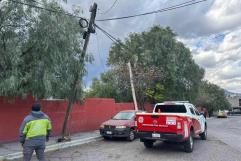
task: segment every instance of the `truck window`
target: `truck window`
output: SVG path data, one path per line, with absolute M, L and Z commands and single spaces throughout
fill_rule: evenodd
M 190 108 L 190 112 L 194 115 L 195 115 L 193 108 Z
M 200 115 L 199 111 L 196 109 L 194 109 L 196 114 L 196 115 Z
M 155 109 L 155 112 L 168 113 L 186 113 L 187 111 L 186 112 L 186 107 L 183 105 L 157 105 Z

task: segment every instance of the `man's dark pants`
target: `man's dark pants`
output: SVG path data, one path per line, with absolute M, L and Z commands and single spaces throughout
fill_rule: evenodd
M 44 153 L 45 147 L 45 145 L 33 146 L 27 146 L 23 145 L 23 161 L 30 161 L 32 157 L 34 150 L 36 153 L 37 159 L 40 161 L 46 161 Z

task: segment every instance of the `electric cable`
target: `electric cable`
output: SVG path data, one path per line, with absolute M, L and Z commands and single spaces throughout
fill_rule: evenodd
M 104 33 L 109 39 L 115 43 L 119 44 L 120 45 L 126 49 L 128 50 L 129 48 L 118 39 L 113 36 L 106 31 L 102 28 L 99 26 L 95 24 L 93 25 L 97 26 L 95 27 Z
M 177 9 L 189 6 L 200 3 L 208 0 L 200 0 L 198 1 L 192 0 L 190 1 L 189 1 L 175 5 L 165 8 L 149 12 L 138 14 L 131 15 L 127 16 L 117 17 L 102 19 L 98 19 L 95 21 L 107 21 L 116 20 L 125 19 L 137 17 L 142 16 L 153 14 L 160 13 L 160 12 L 164 12 Z
M 110 34 L 102 28 L 95 24 L 93 25 L 101 31 L 114 42 L 119 42 L 119 40 Z
M 98 13 L 100 14 L 106 14 L 113 9 L 113 8 L 118 0 L 114 0 L 116 1 L 112 4 L 110 8 L 103 12 Z
M 99 34 L 95 33 L 96 37 L 96 42 L 97 40 L 96 46 L 97 44 L 97 50 L 100 61 L 101 64 L 104 70 L 106 70 L 104 61 L 101 56 L 100 53 L 99 40 L 98 35 Z
M 74 15 L 70 13 L 58 10 L 51 9 L 42 7 L 27 3 L 21 2 L 22 1 L 8 0 L 14 3 L 21 4 L 22 5 L 29 6 L 29 7 L 43 10 L 54 13 L 62 14 L 67 16 L 83 19 L 87 19 L 79 16 Z

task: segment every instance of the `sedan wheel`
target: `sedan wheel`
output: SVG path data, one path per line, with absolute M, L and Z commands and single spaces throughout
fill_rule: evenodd
M 133 141 L 135 138 L 135 134 L 133 130 L 131 129 L 129 133 L 129 136 L 127 138 L 128 141 Z

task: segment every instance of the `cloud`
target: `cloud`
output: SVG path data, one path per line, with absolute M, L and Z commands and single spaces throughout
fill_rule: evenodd
M 207 75 L 211 75 L 206 77 L 209 77 L 209 78 L 207 78 L 205 79 L 210 81 L 210 77 L 210 76 L 214 76 L 214 77 L 211 78 L 212 81 L 210 82 L 212 82 L 216 84 L 225 89 L 228 89 L 228 91 L 237 93 L 241 93 L 240 90 L 241 83 L 241 79 L 240 77 L 228 79 L 215 79 L 215 75 L 215 73 L 211 73 L 213 74 L 209 74 Z
M 230 65 L 225 67 L 221 69 L 217 72 L 218 74 L 218 78 L 222 80 L 232 79 L 241 78 L 241 67 L 235 64 L 234 65 L 232 64 Z
M 199 54 L 194 54 L 194 58 L 197 63 L 206 69 L 205 79 L 209 80 L 211 82 L 231 91 L 241 93 L 241 64 L 240 66 L 241 58 L 241 29 L 236 29 L 238 30 L 233 30 L 232 32 L 228 32 L 222 42 L 219 43 L 216 47 L 210 48 L 207 50 L 205 50 L 205 45 L 201 48 L 197 49 L 193 49 L 194 52 Z
M 194 59 L 196 62 L 197 63 L 202 67 L 206 68 L 210 68 L 215 67 L 216 63 L 217 63 L 217 59 L 215 55 L 212 51 L 210 51 L 204 52 L 206 51 L 203 52 L 199 54 L 194 55 Z
M 226 36 L 223 42 L 221 47 L 219 49 L 220 52 L 231 51 L 234 49 L 234 50 L 241 47 L 241 28 L 237 30 L 232 30 L 235 32 L 232 32 Z
M 207 0 L 205 2 L 172 11 L 134 18 L 116 21 L 100 22 L 95 22 L 100 26 L 117 38 L 124 39 L 132 32 L 141 32 L 147 30 L 153 25 L 170 26 L 174 32 L 178 34 L 178 40 L 183 42 L 186 46 L 190 48 L 193 54 L 194 59 L 198 64 L 206 69 L 205 79 L 206 79 L 228 90 L 239 92 L 241 93 L 241 71 L 240 67 L 241 57 L 241 9 L 241 0 Z M 125 0 L 117 1 L 116 5 L 106 14 L 99 14 L 105 11 L 112 5 L 115 0 L 96 0 L 99 9 L 97 15 L 97 19 L 123 16 L 152 11 L 180 3 L 186 2 L 182 0 L 171 1 L 167 0 L 159 1 L 161 0 L 141 0 L 143 1 Z M 99 76 L 101 72 L 107 70 L 102 63 L 107 61 L 108 52 L 112 42 L 104 35 L 97 30 L 97 34 L 99 41 L 99 48 L 97 45 L 96 35 L 91 35 L 88 51 L 92 53 L 95 57 L 95 61 L 92 65 L 88 65 L 88 69 L 89 73 L 85 80 L 89 85 L 91 79 L 96 76 Z M 87 17 L 90 15 L 89 10 L 90 5 L 93 4 L 94 0 L 85 1 L 69 0 L 65 6 L 70 12 L 72 4 L 82 6 L 84 12 L 82 16 Z

